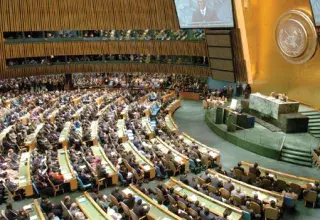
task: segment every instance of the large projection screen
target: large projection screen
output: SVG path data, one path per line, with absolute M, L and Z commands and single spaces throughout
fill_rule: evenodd
M 314 18 L 316 26 L 320 26 L 320 0 L 310 0 L 312 8 Z
M 178 17 L 180 26 L 180 28 L 230 28 L 234 27 L 233 11 L 232 4 L 232 0 L 174 0 L 175 2 Z

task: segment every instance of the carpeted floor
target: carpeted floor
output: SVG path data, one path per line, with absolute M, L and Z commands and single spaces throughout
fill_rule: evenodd
M 270 159 L 247 151 L 232 144 L 222 139 L 210 130 L 204 121 L 204 115 L 205 111 L 202 107 L 202 103 L 195 101 L 183 100 L 182 107 L 177 110 L 174 115 L 174 118 L 179 128 L 179 132 L 185 132 L 194 138 L 210 147 L 213 147 L 221 151 L 221 158 L 222 164 L 225 169 L 229 169 L 235 166 L 238 161 L 245 160 L 253 162 L 258 162 L 261 166 L 266 167 L 284 172 L 291 173 L 295 175 L 315 178 L 320 180 L 320 170 L 316 168 L 303 167 Z M 286 212 L 282 219 L 295 220 L 320 220 L 320 208 L 315 209 L 307 207 L 304 207 L 303 201 L 298 201 L 298 203 L 295 212 L 290 213 Z

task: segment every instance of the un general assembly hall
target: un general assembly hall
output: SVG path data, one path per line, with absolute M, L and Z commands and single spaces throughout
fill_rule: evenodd
M 0 0 L 0 220 L 241 220 L 320 220 L 320 0 L 25 0 Z

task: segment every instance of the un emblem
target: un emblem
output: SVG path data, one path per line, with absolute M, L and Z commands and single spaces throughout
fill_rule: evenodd
M 288 62 L 296 64 L 300 64 L 305 62 L 312 58 L 316 50 L 317 46 L 317 36 L 316 31 L 314 25 L 309 17 L 304 13 L 300 11 L 296 10 L 292 10 L 285 13 L 279 18 L 276 29 L 276 39 L 279 50 L 282 55 Z

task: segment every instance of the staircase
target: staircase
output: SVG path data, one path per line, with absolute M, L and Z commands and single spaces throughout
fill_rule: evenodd
M 310 150 L 296 148 L 284 146 L 282 149 L 281 153 L 280 160 L 285 162 L 294 164 L 302 166 L 312 167 L 312 155 L 310 151 Z
M 316 111 L 305 111 L 303 112 L 299 112 L 302 114 L 309 117 L 309 119 L 308 130 L 310 134 L 317 138 L 320 138 L 320 112 Z

